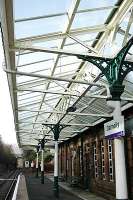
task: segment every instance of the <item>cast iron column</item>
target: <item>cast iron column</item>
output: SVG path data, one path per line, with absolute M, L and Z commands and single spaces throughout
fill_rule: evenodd
M 98 67 L 101 71 L 103 75 L 105 75 L 109 84 L 110 93 L 112 97 L 111 99 L 110 97 L 111 103 L 111 105 L 114 109 L 114 115 L 113 113 L 114 120 L 118 120 L 121 116 L 120 95 L 124 92 L 124 88 L 123 81 L 127 74 L 131 71 L 133 71 L 133 62 L 125 61 L 125 58 L 130 48 L 133 44 L 133 37 L 132 37 L 113 59 L 100 57 L 90 56 L 78 56 L 79 59 L 82 59 L 91 63 Z M 115 149 L 115 172 L 116 180 L 115 178 L 116 184 L 116 200 L 128 200 L 127 184 L 126 169 L 125 161 L 124 146 L 124 137 L 120 137 L 122 138 L 118 138 L 114 139 Z
M 121 138 L 116 138 L 114 139 L 115 157 L 115 173 L 116 191 L 116 200 L 128 200 L 128 192 L 127 185 L 126 168 L 125 160 L 124 143 L 124 137 L 119 137 Z M 119 121 L 119 120 L 122 116 L 121 114 L 121 110 L 120 101 L 109 101 L 108 104 L 114 108 L 113 116 L 114 120 Z
M 41 141 L 41 183 L 44 184 L 44 137 Z
M 38 158 L 39 146 L 37 144 L 36 150 L 37 148 L 36 157 L 36 178 L 38 178 Z
M 59 192 L 58 177 L 58 141 L 60 130 L 60 126 L 57 122 L 56 126 L 55 124 L 53 130 L 54 134 L 55 144 L 55 148 L 54 163 L 54 194 L 57 199 L 59 196 Z

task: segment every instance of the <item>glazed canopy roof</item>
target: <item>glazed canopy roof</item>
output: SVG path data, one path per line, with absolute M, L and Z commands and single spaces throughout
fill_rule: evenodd
M 38 144 L 38 140 L 45 136 L 48 146 L 53 145 L 53 134 L 47 125 L 50 124 L 56 124 L 62 118 L 59 124 L 68 125 L 61 132 L 59 142 L 67 140 L 75 135 L 80 133 L 92 126 L 94 126 L 112 116 L 112 109 L 107 106 L 106 99 L 108 95 L 107 91 L 109 86 L 105 76 L 100 76 L 101 72 L 96 66 L 88 62 L 78 59 L 77 54 L 88 55 L 113 58 L 126 43 L 133 34 L 133 5 L 132 0 L 101 0 L 99 1 L 95 0 L 91 1 L 85 0 L 37 0 L 39 1 L 25 0 L 21 1 L 17 0 L 1 0 L 0 4 L 1 14 L 1 19 L 3 39 L 3 43 L 5 54 L 5 67 L 8 73 L 8 80 L 13 109 L 16 132 L 19 145 L 24 148 Z M 126 77 L 124 81 L 125 89 L 121 100 L 122 111 L 133 105 L 126 100 L 133 97 L 133 75 L 131 71 Z M 126 58 L 126 59 L 132 61 L 132 56 L 133 50 L 131 47 Z M 67 109 L 73 105 L 76 106 L 76 111 L 66 113 Z M 9 73 L 17 70 L 18 73 Z

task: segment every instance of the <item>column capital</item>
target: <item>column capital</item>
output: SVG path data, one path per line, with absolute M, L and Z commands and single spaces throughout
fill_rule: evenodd
M 104 76 L 105 76 L 107 80 L 109 85 L 110 93 L 112 95 L 112 99 L 115 100 L 120 100 L 120 97 L 124 90 L 123 81 L 127 74 L 131 71 L 133 71 L 133 62 L 127 61 L 125 61 L 125 58 L 129 50 L 133 44 L 133 37 L 131 37 L 129 41 L 127 43 L 118 53 L 114 58 L 108 58 L 92 56 L 88 56 L 80 55 L 82 56 L 77 56 L 78 58 L 91 63 L 99 68 Z

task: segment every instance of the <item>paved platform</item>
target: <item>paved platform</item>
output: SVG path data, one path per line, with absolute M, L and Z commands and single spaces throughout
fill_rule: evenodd
M 56 199 L 53 192 L 53 176 L 47 176 L 49 175 L 45 176 L 44 184 L 41 184 L 40 182 L 40 178 L 36 178 L 33 176 L 26 176 L 27 189 L 29 198 L 29 200 L 54 200 Z M 106 200 L 104 199 L 86 191 L 74 188 L 69 187 L 67 184 L 60 182 L 59 185 L 60 185 L 59 190 L 60 192 L 59 199 L 68 200 Z
M 83 200 L 107 200 L 103 198 L 98 196 L 93 193 L 89 192 L 88 190 L 84 190 L 79 188 L 73 187 L 71 187 L 69 183 L 62 181 L 64 182 L 59 182 L 60 187 L 61 187 L 68 191 L 72 194 L 78 197 Z M 53 183 L 53 175 L 47 175 L 46 177 L 52 181 Z
M 26 176 L 22 175 L 21 174 L 20 179 L 18 186 L 18 189 L 16 197 L 16 200 L 29 200 L 27 190 L 26 184 L 25 177 Z
M 45 176 L 45 180 L 44 184 L 41 184 L 40 182 L 40 178 L 28 177 L 26 177 L 27 189 L 29 197 L 29 200 L 54 200 L 56 199 L 53 193 L 53 182 L 47 178 Z M 81 198 L 78 198 L 74 195 L 62 188 L 60 188 L 60 194 L 59 198 L 63 200 L 81 200 Z
M 41 184 L 40 182 L 40 178 L 34 178 L 36 177 L 32 174 L 28 175 L 29 174 L 24 175 L 26 176 L 22 175 L 21 176 L 18 189 L 17 196 L 16 200 L 55 200 L 56 198 L 54 197 L 53 188 L 53 175 L 48 175 L 44 177 L 45 179 L 44 184 Z M 78 188 L 73 188 L 68 185 L 68 183 L 64 182 L 59 182 L 60 187 L 59 188 L 60 193 L 59 198 L 59 199 L 68 200 L 106 200 L 103 198 L 99 197 L 94 194 L 93 194 L 88 191 L 83 190 Z

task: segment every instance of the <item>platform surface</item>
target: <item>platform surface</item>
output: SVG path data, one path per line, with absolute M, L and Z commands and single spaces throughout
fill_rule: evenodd
M 20 176 L 19 186 L 18 184 L 18 189 L 17 193 L 16 200 L 29 200 L 26 186 L 25 176 L 23 175 Z
M 53 192 L 53 183 L 52 179 L 50 180 L 48 176 L 46 178 L 45 176 L 44 184 L 41 184 L 40 182 L 40 178 L 36 178 L 33 176 L 26 176 L 26 181 L 28 194 L 29 200 L 54 200 L 56 199 Z M 69 187 L 65 186 L 65 188 L 60 182 L 59 193 L 59 199 L 68 200 L 82 200 L 80 199 L 87 200 L 104 200 L 104 199 L 93 194 L 88 192 L 82 194 L 79 190 L 79 192 L 75 190 L 74 193 Z

